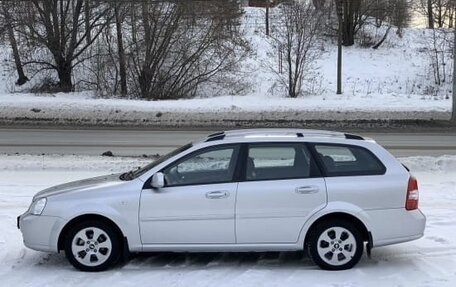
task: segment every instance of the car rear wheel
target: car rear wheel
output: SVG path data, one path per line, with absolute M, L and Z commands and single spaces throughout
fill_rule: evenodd
M 350 269 L 359 262 L 363 252 L 363 242 L 361 234 L 355 226 L 349 222 L 343 221 L 328 221 L 317 225 L 311 232 L 307 246 L 309 255 L 316 264 L 323 269 L 328 270 L 341 270 Z
M 102 271 L 107 269 L 117 263 L 120 258 L 121 252 L 120 253 L 121 247 L 119 237 L 111 226 L 103 222 L 94 221 L 92 222 L 84 222 L 77 225 L 70 229 L 66 237 L 65 244 L 65 254 L 71 264 L 78 269 L 84 271 Z

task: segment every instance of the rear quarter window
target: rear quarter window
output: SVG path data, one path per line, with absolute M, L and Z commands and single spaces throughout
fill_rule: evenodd
M 365 148 L 357 146 L 333 144 L 314 144 L 314 148 L 316 152 L 319 161 L 325 172 L 326 176 L 350 176 L 373 175 L 381 175 L 386 172 L 386 168 L 382 163 L 372 152 Z

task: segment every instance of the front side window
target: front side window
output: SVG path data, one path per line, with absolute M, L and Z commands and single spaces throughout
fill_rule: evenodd
M 208 184 L 221 183 L 228 182 L 232 180 L 235 168 L 235 164 L 239 148 L 236 146 L 229 146 L 227 147 L 211 148 L 195 152 L 166 168 L 162 171 L 165 177 L 166 186 L 176 186 L 187 185 Z
M 368 175 L 380 175 L 385 173 L 385 167 L 376 156 L 366 149 L 358 146 L 336 145 L 316 144 L 315 149 L 328 176 L 345 176 Z
M 311 157 L 305 145 L 292 143 L 280 143 L 278 144 L 253 144 L 249 145 L 245 177 L 247 181 L 264 180 L 287 179 L 302 178 L 307 178 L 311 176 Z
M 142 175 L 158 165 L 186 150 L 192 147 L 192 143 L 190 143 L 178 148 L 171 152 L 165 155 L 158 158 L 158 159 L 151 163 L 143 167 L 129 172 L 123 173 L 120 177 L 120 179 L 125 180 L 131 180 L 136 178 Z

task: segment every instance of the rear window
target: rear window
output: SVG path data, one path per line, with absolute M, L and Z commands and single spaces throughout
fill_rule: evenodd
M 320 160 L 325 170 L 326 176 L 347 176 L 370 175 L 380 175 L 386 173 L 386 168 L 374 154 L 368 150 L 362 147 L 346 145 L 324 144 L 315 144 L 314 146 Z

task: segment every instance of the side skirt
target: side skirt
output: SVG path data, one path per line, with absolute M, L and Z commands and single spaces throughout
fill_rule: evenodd
M 299 244 L 294 243 L 292 244 L 191 244 L 187 245 L 177 244 L 155 244 L 143 245 L 143 252 L 155 252 L 159 251 L 174 252 L 256 252 L 279 251 L 302 251 L 303 247 Z

